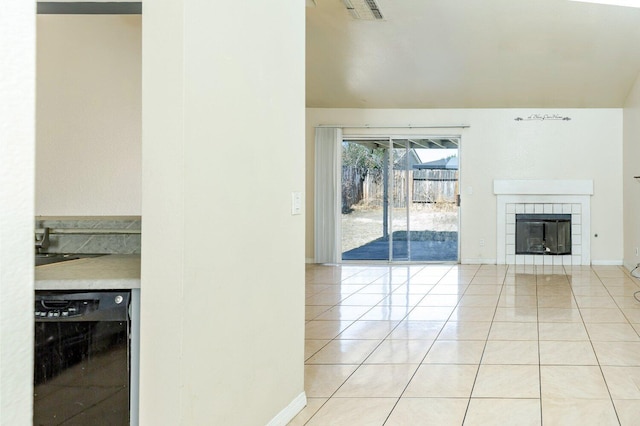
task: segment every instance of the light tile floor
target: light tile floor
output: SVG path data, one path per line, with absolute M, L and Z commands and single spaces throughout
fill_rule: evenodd
M 640 304 L 633 296 L 640 288 L 640 282 L 618 266 L 554 267 L 477 265 L 417 265 L 389 266 L 359 265 L 308 265 L 306 275 L 305 389 L 309 404 L 289 425 L 595 425 L 640 425 Z

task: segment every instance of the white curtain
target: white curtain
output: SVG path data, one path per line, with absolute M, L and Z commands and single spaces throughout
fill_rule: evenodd
M 315 246 L 315 263 L 337 263 L 341 261 L 340 227 L 341 179 L 340 169 L 341 165 L 342 128 L 325 128 L 317 127 L 315 131 L 315 228 L 314 232 Z

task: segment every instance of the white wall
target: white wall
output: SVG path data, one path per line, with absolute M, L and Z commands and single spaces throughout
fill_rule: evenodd
M 591 246 L 593 263 L 620 263 L 622 259 L 622 109 L 608 109 L 525 110 L 519 109 L 476 109 L 412 110 L 317 109 L 309 108 L 307 112 L 307 152 L 306 157 L 307 175 L 306 259 L 313 258 L 313 220 L 314 126 L 321 124 L 418 125 L 470 125 L 465 129 L 389 129 L 388 133 L 403 134 L 461 135 L 461 170 L 460 185 L 462 198 L 461 215 L 461 258 L 463 262 L 496 261 L 496 201 L 493 191 L 493 179 L 594 179 L 595 193 L 592 200 L 592 235 Z M 514 121 L 515 118 L 544 113 L 570 116 L 572 121 Z M 346 134 L 365 133 L 361 130 L 345 129 Z M 386 132 L 372 129 L 366 133 Z M 481 247 L 478 242 L 485 239 L 485 246 Z
M 36 214 L 52 216 L 61 215 L 140 215 L 141 198 L 141 16 L 135 15 L 37 15 L 37 117 Z
M 304 3 L 297 0 L 270 2 L 212 2 L 204 0 L 161 0 L 145 3 L 143 22 L 143 195 L 141 346 L 141 423 L 147 425 L 264 425 L 289 406 L 291 415 L 304 404 L 303 383 L 304 299 L 304 215 L 291 216 L 291 191 L 304 191 Z
M 622 185 L 624 189 L 624 264 L 629 269 L 633 269 L 640 261 L 640 257 L 636 252 L 640 247 L 640 179 L 635 179 L 634 176 L 640 176 L 640 75 L 627 98 L 624 110 L 624 127 L 623 168 Z
M 34 225 L 33 221 L 35 124 L 35 8 L 33 3 L 22 0 L 3 1 L 0 17 L 0 56 L 2 60 L 0 67 L 0 113 L 0 425 L 28 425 L 32 424 L 33 342 L 33 308 L 34 292 L 33 275 Z

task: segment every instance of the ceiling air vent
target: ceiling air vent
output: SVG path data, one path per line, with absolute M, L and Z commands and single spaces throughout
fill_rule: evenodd
M 354 19 L 363 20 L 382 20 L 383 18 L 378 6 L 374 0 L 342 0 L 346 7 L 349 12 Z

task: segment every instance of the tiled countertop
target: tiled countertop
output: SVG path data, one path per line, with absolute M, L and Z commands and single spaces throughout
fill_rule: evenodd
M 98 257 L 73 260 L 39 266 L 35 268 L 35 290 L 90 290 L 113 289 L 127 289 L 140 288 L 140 255 L 106 255 Z

